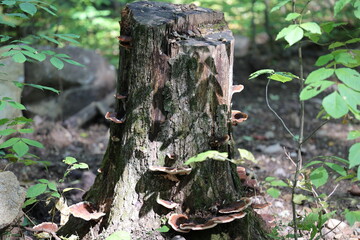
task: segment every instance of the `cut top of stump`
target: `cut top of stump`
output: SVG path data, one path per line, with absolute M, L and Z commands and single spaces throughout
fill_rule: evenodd
M 153 26 L 157 26 L 175 21 L 176 21 L 179 26 L 183 23 L 188 22 L 186 18 L 192 17 L 191 21 L 194 25 L 205 24 L 208 18 L 203 16 L 204 14 L 208 15 L 209 13 L 213 15 L 212 19 L 218 20 L 219 22 L 223 20 L 223 13 L 209 9 L 196 6 L 197 5 L 191 4 L 187 5 L 173 4 L 162 2 L 157 2 L 139 1 L 127 5 L 129 9 L 133 12 L 134 19 L 139 23 Z M 184 26 L 185 28 L 188 26 Z

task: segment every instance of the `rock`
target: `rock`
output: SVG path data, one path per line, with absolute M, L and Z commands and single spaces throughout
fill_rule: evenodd
M 1 59 L 0 64 L 4 64 L 4 66 L 0 66 L 1 79 L 5 80 L 0 82 L 0 100 L 4 97 L 9 97 L 15 101 L 20 102 L 21 98 L 22 89 L 17 87 L 13 84 L 13 81 L 17 81 L 23 83 L 24 81 L 24 63 L 17 63 L 12 61 L 10 57 L 5 59 Z M 0 111 L 0 119 L 4 118 L 8 118 L 10 119 L 22 116 L 21 110 L 10 107 L 6 107 Z M 0 131 L 6 127 L 4 125 L 0 125 Z M 7 49 L 1 49 L 0 54 L 4 52 Z M 2 141 L 0 138 L 0 144 Z
M 52 66 L 49 60 L 39 63 L 25 63 L 25 82 L 32 83 L 52 87 L 63 92 L 58 96 L 50 91 L 41 91 L 30 88 L 25 89 L 23 95 L 23 100 L 27 105 L 30 111 L 41 116 L 46 116 L 52 119 L 58 119 L 62 117 L 66 118 L 74 114 L 92 102 L 103 98 L 114 89 L 116 78 L 116 70 L 114 66 L 110 64 L 101 56 L 93 51 L 80 48 L 68 46 L 60 49 L 56 49 L 48 47 L 38 47 L 38 49 L 44 50 L 48 50 L 69 55 L 74 60 L 86 66 L 81 67 L 65 63 L 64 69 L 60 71 Z
M 346 223 L 336 219 L 329 219 L 326 224 L 325 224 L 327 228 L 332 229 L 334 229 L 334 232 L 338 233 L 339 232 L 344 232 L 346 230 L 350 229 L 350 228 Z M 349 231 L 352 232 L 352 230 Z
M 272 131 L 268 131 L 263 135 L 268 139 L 273 139 L 275 137 L 275 133 Z
M 267 154 L 273 154 L 278 153 L 283 151 L 283 149 L 279 143 L 275 143 L 277 144 L 274 144 L 264 148 L 262 151 Z
M 351 189 L 347 191 L 352 195 L 355 196 L 360 196 L 360 188 L 357 184 L 353 184 L 351 187 Z
M 13 172 L 6 171 L 4 172 L 0 172 L 0 230 L 11 224 L 18 217 L 21 212 L 21 208 L 25 200 L 26 190 L 20 186 L 19 182 Z

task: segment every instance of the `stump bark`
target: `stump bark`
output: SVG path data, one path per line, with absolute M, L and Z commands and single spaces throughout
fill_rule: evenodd
M 177 233 L 172 230 L 162 234 L 155 230 L 164 224 L 164 220 L 173 212 L 182 213 L 192 217 L 207 217 L 213 214 L 219 206 L 239 199 L 244 195 L 233 163 L 210 160 L 193 165 L 191 175 L 180 175 L 175 178 L 167 177 L 162 174 L 150 171 L 149 166 L 183 167 L 186 160 L 195 155 L 208 150 L 216 150 L 233 155 L 231 129 L 231 111 L 233 52 L 234 39 L 224 19 L 223 13 L 190 5 L 176 5 L 164 3 L 142 1 L 128 4 L 122 12 L 120 44 L 120 65 L 117 89 L 118 96 L 127 97 L 117 100 L 115 118 L 125 120 L 124 123 L 112 123 L 110 128 L 111 136 L 101 169 L 93 187 L 86 195 L 86 200 L 95 203 L 99 210 L 108 213 L 101 221 L 92 223 L 93 231 L 85 236 L 90 239 L 95 234 L 98 240 L 120 230 L 130 232 L 133 239 L 170 239 L 175 235 L 182 235 L 187 239 L 267 239 L 254 212 L 249 211 L 246 217 L 228 224 L 222 224 L 208 230 L 185 233 Z M 158 197 L 180 204 L 175 210 L 169 210 L 155 202 Z M 77 224 L 77 232 L 81 235 L 86 234 L 85 225 Z

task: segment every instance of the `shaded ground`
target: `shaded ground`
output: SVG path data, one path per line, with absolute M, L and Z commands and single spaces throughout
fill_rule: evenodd
M 296 60 L 289 60 L 269 61 L 258 56 L 254 56 L 236 60 L 234 70 L 234 83 L 245 85 L 245 90 L 241 93 L 235 95 L 233 101 L 233 109 L 241 110 L 249 115 L 249 119 L 244 123 L 234 128 L 234 138 L 237 147 L 246 149 L 253 152 L 259 163 L 256 164 L 249 162 L 246 167 L 253 172 L 256 178 L 264 188 L 263 180 L 269 176 L 275 176 L 285 181 L 290 178 L 294 172 L 294 166 L 284 153 L 285 150 L 293 159 L 297 158 L 292 137 L 284 129 L 280 122 L 268 108 L 265 101 L 265 90 L 266 80 L 260 79 L 249 81 L 247 79 L 250 73 L 260 68 L 272 68 L 282 71 L 292 71 L 296 72 L 297 64 Z M 86 189 L 90 186 L 99 167 L 109 138 L 108 125 L 100 115 L 98 120 L 83 129 L 67 129 L 60 123 L 55 123 L 36 117 L 36 131 L 33 138 L 45 144 L 45 149 L 34 152 L 44 160 L 49 161 L 53 164 L 49 168 L 18 165 L 10 165 L 7 169 L 15 172 L 24 185 L 28 186 L 34 183 L 34 179 L 45 178 L 55 180 L 61 179 L 67 167 L 60 161 L 69 155 L 77 158 L 79 162 L 86 162 L 90 167 L 90 172 L 74 171 L 70 176 L 66 184 L 60 187 L 80 187 Z M 344 125 L 339 121 L 333 121 L 326 125 L 304 145 L 304 163 L 316 155 L 336 155 L 347 159 L 348 148 L 352 143 L 345 140 L 349 129 L 359 128 L 359 125 L 351 124 Z M 296 83 L 285 84 L 277 83 L 271 83 L 269 90 L 269 98 L 272 106 L 284 120 L 292 132 L 296 135 L 299 124 L 298 112 L 299 108 L 297 91 L 298 87 Z M 351 196 L 348 191 L 352 184 L 349 180 L 340 183 L 333 194 L 331 195 L 329 209 L 341 212 L 346 208 L 357 211 L 360 205 L 358 197 Z M 282 188 L 282 193 L 277 200 L 266 195 L 267 200 L 273 205 L 264 211 L 273 214 L 276 218 L 278 227 L 292 220 L 290 201 L 291 197 L 290 189 Z M 306 102 L 306 115 L 307 119 L 305 130 L 307 135 L 322 122 L 314 118 L 320 110 L 321 103 L 320 99 L 314 99 Z M 51 221 L 51 216 L 40 206 L 29 213 L 35 220 L 44 221 Z M 348 228 L 340 232 L 337 239 L 349 239 L 359 233 Z M 333 182 L 319 189 L 320 193 L 330 194 L 338 184 Z M 70 202 L 77 202 L 81 200 L 81 192 L 71 192 L 67 194 Z M 315 206 L 313 201 L 306 201 L 299 208 L 301 214 Z M 310 49 L 310 60 L 304 63 L 311 67 L 316 58 Z M 281 227 L 282 234 L 287 234 L 290 228 Z M 332 239 L 336 235 L 327 234 L 328 239 Z M 335 179 L 336 175 L 330 172 L 330 178 Z M 7 163 L 1 162 L 1 169 Z M 310 196 L 312 194 L 302 192 L 302 194 Z M 310 67 L 305 71 L 310 72 Z

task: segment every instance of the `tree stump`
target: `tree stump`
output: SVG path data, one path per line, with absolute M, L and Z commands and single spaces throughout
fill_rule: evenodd
M 98 176 L 92 189 L 87 193 L 86 200 L 95 203 L 98 208 L 108 214 L 92 229 L 103 237 L 120 230 L 130 232 L 133 239 L 170 239 L 177 234 L 181 234 L 187 239 L 265 239 L 258 220 L 250 210 L 246 217 L 228 224 L 221 224 L 211 229 L 186 233 L 177 233 L 172 230 L 162 235 L 156 231 L 173 212 L 182 213 L 192 218 L 200 217 L 205 218 L 216 213 L 218 207 L 242 198 L 241 184 L 236 172 L 235 165 L 229 162 L 210 160 L 194 165 L 189 175 L 165 175 L 158 172 L 150 171 L 154 166 L 184 167 L 184 162 L 191 157 L 208 150 L 216 150 L 233 155 L 231 129 L 231 111 L 233 52 L 234 39 L 224 19 L 223 13 L 191 5 L 177 5 L 165 3 L 143 1 L 128 4 L 122 12 L 120 44 L 120 67 L 117 88 L 118 98 L 111 128 L 111 138 L 102 165 L 101 172 Z M 178 207 L 172 211 L 156 203 L 159 198 L 169 200 L 178 203 Z

